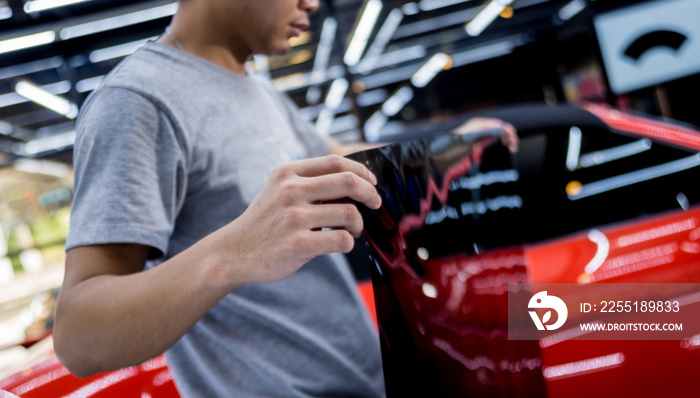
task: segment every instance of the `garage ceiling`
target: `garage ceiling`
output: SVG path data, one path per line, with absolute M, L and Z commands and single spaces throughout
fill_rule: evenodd
M 392 0 L 323 0 L 320 10 L 312 16 L 312 28 L 295 43 L 291 52 L 283 56 L 257 57 L 250 62 L 251 69 L 270 76 L 279 88 L 290 95 L 308 118 L 334 134 L 351 134 L 349 139 L 359 139 L 369 120 L 378 114 L 387 100 L 402 87 L 412 88 L 410 78 L 437 53 L 448 54 L 453 67 L 501 56 L 538 39 L 537 30 L 575 22 L 591 8 L 614 7 L 634 0 L 514 0 L 506 11 L 478 35 L 468 34 L 464 26 L 491 3 L 506 4 L 511 0 L 422 0 L 413 2 Z M 74 130 L 74 119 L 48 109 L 16 92 L 18 82 L 29 82 L 78 106 L 103 78 L 121 59 L 147 40 L 160 35 L 178 6 L 175 2 L 164 0 L 61 0 L 66 5 L 40 10 L 43 5 L 62 2 L 51 0 L 0 0 L 0 165 L 10 164 L 23 157 L 50 157 L 69 162 Z M 367 26 L 371 28 L 361 61 L 356 65 L 348 65 L 344 60 L 350 39 Z M 365 10 L 378 9 L 376 24 L 358 23 Z M 411 97 L 395 99 L 394 106 L 400 106 Z M 383 123 L 392 118 L 392 108 L 385 112 Z M 338 99 L 327 99 L 329 92 Z M 331 87 L 334 80 L 338 84 L 333 91 Z

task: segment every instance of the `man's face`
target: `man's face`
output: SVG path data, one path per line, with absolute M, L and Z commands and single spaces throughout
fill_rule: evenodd
M 230 12 L 225 15 L 233 16 L 228 22 L 230 30 L 234 35 L 233 40 L 240 38 L 248 51 L 253 54 L 269 54 L 285 52 L 290 49 L 289 39 L 300 34 L 309 27 L 309 15 L 317 10 L 319 6 L 319 0 L 220 0 Z

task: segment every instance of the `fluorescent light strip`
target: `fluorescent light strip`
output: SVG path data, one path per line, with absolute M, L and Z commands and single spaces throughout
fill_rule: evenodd
M 336 118 L 330 131 L 330 134 L 335 134 L 347 131 L 354 129 L 358 127 L 358 121 L 359 121 L 358 117 L 353 114 L 349 114 L 344 116 Z
M 427 52 L 426 48 L 422 44 L 396 50 L 371 58 L 366 58 L 356 66 L 350 68 L 351 72 L 360 74 L 370 72 L 374 70 L 393 65 L 395 65 L 414 60 L 424 58 Z
M 311 74 L 311 81 L 319 83 L 326 80 L 326 74 L 337 29 L 337 22 L 333 17 L 329 17 L 324 20 Z M 315 85 L 308 89 L 306 97 L 307 103 L 314 104 L 319 101 L 321 94 L 321 89 Z
M 17 93 L 33 101 L 70 119 L 75 119 L 78 114 L 78 107 L 69 101 L 42 88 L 26 81 L 21 81 L 17 83 L 15 88 Z
M 562 21 L 566 21 L 572 18 L 586 8 L 586 4 L 585 0 L 572 0 L 564 6 L 558 11 L 558 16 Z
M 419 88 L 424 87 L 450 62 L 450 57 L 443 53 L 437 53 L 426 62 L 411 78 L 411 82 L 414 86 Z
M 453 68 L 458 67 L 477 62 L 498 57 L 512 53 L 514 48 L 516 45 L 513 41 L 507 40 L 456 53 L 452 56 L 453 64 Z
M 34 1 L 29 1 L 24 4 L 24 10 L 27 14 L 67 6 L 87 1 L 89 0 L 32 0 Z
M 419 69 L 421 65 L 417 63 L 414 63 L 409 65 L 388 70 L 364 77 L 361 80 L 364 85 L 366 90 L 368 90 L 394 83 L 410 79 L 413 74 Z
M 573 195 L 568 195 L 569 199 L 573 201 L 627 186 L 690 169 L 700 165 L 700 154 L 696 154 L 689 157 L 663 164 L 605 179 L 583 185 L 579 194 Z
M 377 111 L 368 119 L 364 126 L 365 137 L 368 142 L 377 142 L 380 137 L 380 132 L 382 128 L 388 121 L 388 117 L 381 111 Z
M 373 30 L 383 6 L 383 3 L 379 0 L 369 0 L 366 4 L 361 17 L 354 31 L 346 52 L 344 58 L 345 65 L 351 66 L 356 65 L 359 61 L 366 46 L 369 38 Z
M 76 84 L 76 91 L 82 93 L 91 91 L 98 87 L 100 83 L 105 79 L 105 75 L 98 76 L 78 81 Z
M 358 118 L 354 115 L 350 114 L 345 116 L 335 118 L 328 132 L 329 135 L 333 135 L 352 130 L 358 128 Z
M 0 54 L 48 44 L 54 42 L 56 35 L 54 31 L 46 31 L 38 33 L 13 38 L 0 41 Z
M 318 133 L 322 135 L 328 135 L 329 132 L 334 120 L 335 115 L 333 111 L 325 107 L 320 113 L 315 123 L 315 127 Z
M 5 7 L 0 7 L 0 20 L 10 19 L 13 15 L 13 13 L 11 7 L 7 6 L 3 6 Z
M 330 87 L 326 97 L 325 104 L 326 108 L 332 111 L 337 109 L 340 105 L 346 93 L 349 86 L 348 81 L 344 78 L 339 78 L 334 80 Z
M 585 168 L 595 166 L 641 153 L 648 150 L 652 147 L 652 141 L 649 139 L 643 139 L 638 141 L 613 148 L 589 153 L 581 156 L 579 163 L 580 167 Z
M 11 92 L 6 94 L 0 95 L 0 108 L 18 104 L 27 102 L 30 100 L 20 95 L 15 92 Z M 71 87 L 70 82 L 66 81 L 59 82 L 47 85 L 41 86 L 41 88 L 53 94 L 63 94 L 69 92 Z
M 402 10 L 405 15 L 414 15 L 419 13 L 420 9 L 417 3 L 413 2 L 408 2 L 410 3 L 407 3 L 402 6 Z
M 571 171 L 575 170 L 578 165 L 580 153 L 582 132 L 579 128 L 574 126 L 575 127 L 571 127 L 569 134 L 569 141 L 566 162 L 566 167 Z
M 386 100 L 388 95 L 386 90 L 380 89 L 369 91 L 360 94 L 356 97 L 357 105 L 361 107 L 364 107 L 380 103 Z
M 21 145 L 21 154 L 30 155 L 37 155 L 45 152 L 62 149 L 73 145 L 75 141 L 76 135 L 76 131 L 69 131 L 69 132 L 57 134 L 52 136 L 33 140 Z
M 144 45 L 150 40 L 154 40 L 156 37 L 145 39 L 114 46 L 93 51 L 89 55 L 90 62 L 97 63 L 112 59 L 123 57 L 131 54 Z
M 410 87 L 404 86 L 397 90 L 390 98 L 386 100 L 382 106 L 382 112 L 388 116 L 393 116 L 397 114 L 403 107 L 413 99 L 414 93 Z
M 464 23 L 464 21 L 471 20 L 477 13 L 477 9 L 468 9 L 444 15 L 404 25 L 398 28 L 397 29 L 393 37 L 394 39 L 398 39 L 421 34 L 434 30 L 456 25 L 460 25 Z
M 134 12 L 90 22 L 63 28 L 60 32 L 61 39 L 66 40 L 115 29 L 136 24 L 174 15 L 178 8 L 177 2 L 165 5 Z
M 319 104 L 299 109 L 299 112 L 303 119 L 309 121 L 317 119 L 320 114 L 325 109 L 325 104 Z M 352 102 L 349 98 L 345 98 L 335 112 L 339 114 L 350 111 L 354 106 Z
M 441 8 L 458 4 L 466 2 L 471 0 L 422 0 L 419 4 L 420 9 L 423 11 L 429 11 Z
M 329 63 L 333 43 L 337 30 L 337 21 L 331 17 L 327 17 L 324 21 L 321 33 L 312 71 L 312 80 L 320 82 L 326 79 L 324 75 Z
M 0 134 L 4 135 L 8 135 L 12 134 L 14 130 L 14 127 L 11 123 L 3 121 L 0 120 Z
M 403 12 L 399 9 L 396 8 L 391 11 L 377 34 L 374 41 L 370 46 L 362 62 L 363 66 L 366 70 L 372 70 L 378 58 L 378 56 L 382 54 L 403 19 Z
M 484 7 L 476 16 L 472 21 L 467 24 L 465 30 L 471 36 L 478 36 L 494 21 L 505 8 L 513 2 L 513 0 L 491 0 L 491 2 Z
M 61 57 L 53 57 L 45 59 L 30 62 L 6 67 L 0 69 L 0 80 L 6 79 L 19 76 L 25 76 L 29 74 L 57 68 L 63 65 L 63 61 Z

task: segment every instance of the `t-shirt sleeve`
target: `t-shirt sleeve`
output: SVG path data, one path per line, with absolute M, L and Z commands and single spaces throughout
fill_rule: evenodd
M 186 195 L 186 156 L 184 144 L 178 137 L 171 119 L 152 101 L 131 90 L 122 88 L 102 87 L 93 93 L 84 107 L 76 128 L 77 135 L 74 150 L 75 181 L 69 233 L 66 244 L 66 250 L 78 246 L 111 243 L 135 243 L 152 247 L 150 258 L 157 258 L 166 253 L 177 215 Z

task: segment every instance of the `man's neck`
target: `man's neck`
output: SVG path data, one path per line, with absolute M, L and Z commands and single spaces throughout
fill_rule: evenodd
M 245 65 L 246 60 L 250 54 L 246 51 L 244 46 L 227 42 L 225 37 L 213 25 L 202 22 L 211 20 L 205 17 L 206 11 L 192 6 L 195 2 L 180 3 L 180 8 L 174 17 L 170 26 L 170 35 L 163 35 L 156 42 L 168 45 L 202 58 L 231 71 L 240 74 L 246 74 Z

